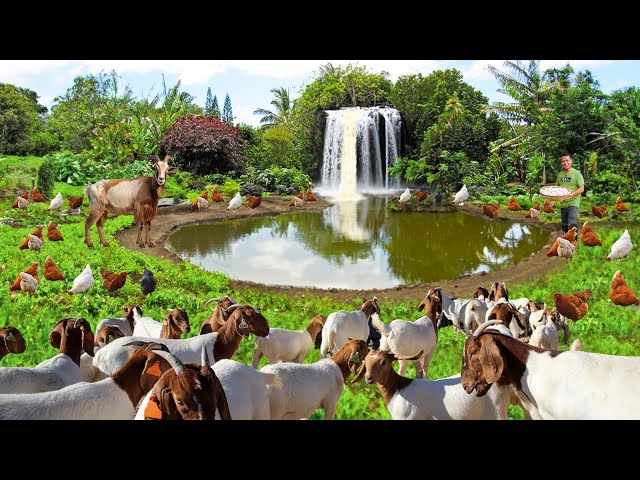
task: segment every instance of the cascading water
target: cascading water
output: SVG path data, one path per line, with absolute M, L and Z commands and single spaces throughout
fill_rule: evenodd
M 327 110 L 327 116 L 321 174 L 321 187 L 327 195 L 334 195 L 341 200 L 356 199 L 361 198 L 360 192 L 387 190 L 400 187 L 399 180 L 388 177 L 388 167 L 393 165 L 401 150 L 401 118 L 397 109 L 386 107 L 370 107 L 368 108 L 347 108 L 339 110 Z

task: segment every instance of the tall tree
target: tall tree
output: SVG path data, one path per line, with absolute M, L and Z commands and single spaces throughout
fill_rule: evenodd
M 212 105 L 212 117 L 217 118 L 215 119 L 220 119 L 221 115 L 220 113 L 220 109 L 218 104 L 218 100 L 216 95 L 214 95 Z
M 13 154 L 33 153 L 30 147 L 30 139 L 37 131 L 42 129 L 43 125 L 42 115 L 47 112 L 47 108 L 37 103 L 38 96 L 36 92 L 9 84 L 0 83 L 0 153 Z
M 223 121 L 230 124 L 233 122 L 233 118 L 231 102 L 230 98 L 228 93 L 227 92 L 225 99 L 222 115 L 222 121 Z
M 208 87 L 204 111 L 205 115 L 207 115 L 211 116 L 213 112 L 213 99 L 211 89 L 212 88 Z
M 290 116 L 292 105 L 289 94 L 289 90 L 281 87 L 282 88 L 274 88 L 269 91 L 274 94 L 274 99 L 270 102 L 274 107 L 274 111 L 272 111 L 260 108 L 254 110 L 253 114 L 258 115 L 262 115 L 260 122 L 264 128 L 269 128 L 278 125 L 286 126 Z

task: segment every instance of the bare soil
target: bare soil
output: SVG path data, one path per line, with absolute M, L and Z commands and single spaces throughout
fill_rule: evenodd
M 526 219 L 521 215 L 502 208 L 498 217 L 492 221 L 515 221 L 537 224 L 549 230 L 549 238 L 547 244 L 540 251 L 516 264 L 498 270 L 430 283 L 398 286 L 390 289 L 374 289 L 364 290 L 303 288 L 288 286 L 258 284 L 245 281 L 232 281 L 231 285 L 234 290 L 255 289 L 290 297 L 320 298 L 326 297 L 345 302 L 349 302 L 356 298 L 370 298 L 374 295 L 386 301 L 419 301 L 426 293 L 429 288 L 440 286 L 448 295 L 460 297 L 470 297 L 478 285 L 489 289 L 492 282 L 501 281 L 507 284 L 533 282 L 553 269 L 563 267 L 563 261 L 558 256 L 546 257 L 545 254 L 556 238 L 562 234 L 560 223 L 541 223 L 536 220 Z M 227 219 L 266 216 L 272 216 L 291 211 L 296 207 L 288 207 L 291 197 L 274 196 L 264 198 L 259 208 L 251 209 L 244 203 L 239 209 L 228 211 L 226 202 L 212 203 L 205 211 L 190 208 L 190 204 L 162 207 L 158 209 L 157 216 L 151 223 L 151 237 L 156 247 L 151 248 L 141 248 L 136 244 L 137 232 L 134 227 L 117 232 L 115 236 L 122 246 L 157 257 L 163 257 L 178 264 L 184 260 L 165 248 L 165 242 L 169 235 L 183 225 L 198 223 L 210 223 Z M 458 209 L 474 215 L 483 215 L 482 207 L 466 203 L 463 207 L 446 206 L 425 208 L 421 207 L 420 211 L 450 211 Z M 319 197 L 317 202 L 305 202 L 301 210 L 308 212 L 318 212 L 332 204 Z

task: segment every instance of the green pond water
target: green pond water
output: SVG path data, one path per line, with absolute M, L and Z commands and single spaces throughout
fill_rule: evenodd
M 490 271 L 518 261 L 540 250 L 548 239 L 548 231 L 528 223 L 512 223 L 461 213 L 392 212 L 386 208 L 387 196 L 370 196 L 360 201 L 337 203 L 321 212 L 294 212 L 273 217 L 259 217 L 185 226 L 173 233 L 166 241 L 167 248 L 186 260 L 206 270 L 222 272 L 235 279 L 275 285 L 291 285 L 301 287 L 364 289 L 383 288 L 456 278 L 462 275 Z

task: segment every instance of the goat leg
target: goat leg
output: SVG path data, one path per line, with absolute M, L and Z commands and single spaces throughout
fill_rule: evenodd
M 104 247 L 108 247 L 111 245 L 105 240 L 103 232 L 103 227 L 106 221 L 108 215 L 108 211 L 104 211 L 100 218 L 98 219 L 96 224 L 98 233 L 99 234 L 100 242 Z
M 154 246 L 154 244 L 151 239 L 150 234 L 150 226 L 151 222 L 149 221 L 145 223 L 146 227 L 146 244 L 151 248 L 155 247 Z

